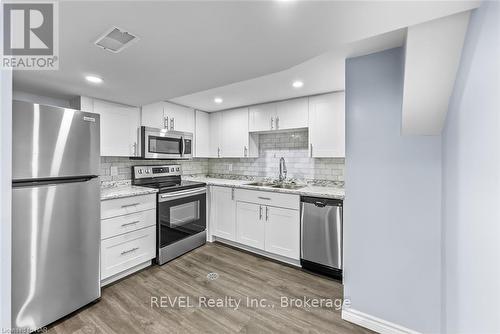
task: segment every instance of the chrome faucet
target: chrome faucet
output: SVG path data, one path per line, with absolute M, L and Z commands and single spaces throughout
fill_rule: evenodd
M 286 165 L 284 157 L 281 157 L 279 161 L 279 182 L 283 182 L 286 178 L 287 176 L 287 172 Z

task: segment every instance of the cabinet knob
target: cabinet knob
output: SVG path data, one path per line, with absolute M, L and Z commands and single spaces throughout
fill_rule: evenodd
M 274 117 L 271 117 L 271 130 L 275 129 L 274 128 Z

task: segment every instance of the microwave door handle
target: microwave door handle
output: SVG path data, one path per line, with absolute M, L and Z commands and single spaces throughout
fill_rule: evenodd
M 185 147 L 184 141 L 184 137 L 182 136 L 181 136 L 181 157 L 185 156 L 184 155 Z

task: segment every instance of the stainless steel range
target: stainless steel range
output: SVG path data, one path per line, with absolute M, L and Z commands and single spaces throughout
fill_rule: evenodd
M 206 183 L 187 181 L 181 179 L 182 170 L 180 165 L 159 165 L 157 166 L 133 166 L 133 185 L 155 188 L 159 190 L 157 197 L 157 253 L 156 262 L 161 265 L 185 253 L 206 243 Z

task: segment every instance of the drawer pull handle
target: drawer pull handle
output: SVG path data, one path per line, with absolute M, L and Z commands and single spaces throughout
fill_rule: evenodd
M 132 225 L 134 225 L 140 222 L 141 221 L 133 221 L 131 222 L 122 224 L 121 226 L 124 227 Z
M 267 197 L 260 197 L 260 196 L 257 198 L 264 200 L 271 200 L 271 198 Z
M 135 251 L 139 249 L 138 247 L 134 247 L 134 248 L 124 251 L 121 252 L 121 255 L 124 255 Z
M 139 205 L 141 203 L 132 203 L 134 204 L 130 204 L 122 205 L 121 208 L 125 208 Z

